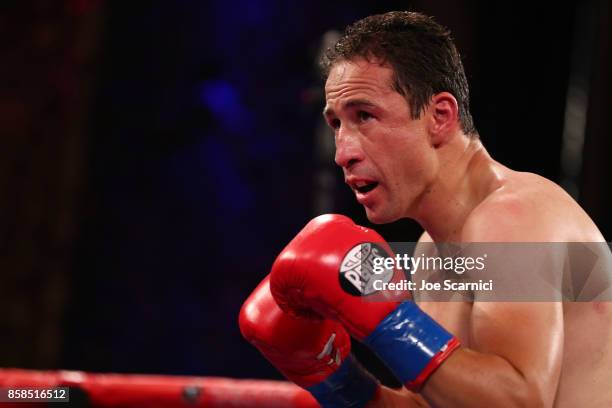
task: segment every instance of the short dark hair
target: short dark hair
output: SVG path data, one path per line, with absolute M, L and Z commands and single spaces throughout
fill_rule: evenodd
M 394 11 L 383 14 L 373 15 L 360 20 L 347 27 L 343 36 L 325 52 L 321 61 L 324 78 L 327 78 L 332 67 L 338 61 L 355 59 L 360 57 L 370 61 L 374 58 L 382 64 L 388 64 L 394 71 L 392 87 L 405 97 L 411 109 L 411 115 L 413 119 L 419 118 L 422 110 L 435 94 L 446 91 L 454 95 L 458 103 L 460 125 L 464 133 L 471 136 L 478 136 L 469 108 L 469 90 L 461 59 L 448 30 L 429 17 L 420 13 L 404 11 Z

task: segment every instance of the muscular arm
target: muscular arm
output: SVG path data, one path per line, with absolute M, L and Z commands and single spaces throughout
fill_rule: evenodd
M 563 338 L 561 303 L 505 303 L 483 302 L 473 304 L 469 337 L 463 340 L 464 346 L 453 353 L 426 382 L 421 394 L 432 406 L 447 407 L 471 407 L 518 406 L 541 407 L 552 406 L 559 377 Z M 371 407 L 402 406 L 428 406 L 413 393 L 406 391 L 405 393 L 389 395 L 386 400 L 378 401 Z
M 433 406 L 454 407 L 528 406 L 533 407 L 547 407 L 553 404 L 560 371 L 563 337 L 561 303 L 497 303 L 489 302 L 473 305 L 470 345 L 457 350 L 430 378 L 423 389 L 422 394 Z
M 461 339 L 464 346 L 452 354 L 429 379 L 421 393 L 432 406 L 451 407 L 532 406 L 536 407 L 553 405 L 560 374 L 563 348 L 563 312 L 561 303 L 549 302 L 531 303 L 475 302 L 472 306 L 469 324 L 469 332 Z M 554 226 L 545 227 L 542 222 L 532 219 L 535 215 L 527 212 L 513 203 L 508 223 L 498 222 L 495 230 L 491 230 L 488 220 L 493 219 L 499 220 L 501 214 L 508 210 L 503 203 L 476 215 L 466 226 L 464 240 L 474 242 L 518 242 L 538 241 L 554 240 Z M 419 242 L 432 242 L 425 232 Z M 535 226 L 539 227 L 537 231 L 531 231 Z

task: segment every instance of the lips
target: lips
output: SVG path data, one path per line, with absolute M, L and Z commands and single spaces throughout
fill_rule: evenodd
M 371 195 L 374 193 L 380 182 L 370 179 L 361 178 L 353 177 L 346 178 L 346 182 L 354 191 L 358 202 L 363 205 L 367 205 L 372 203 Z
M 371 191 L 378 186 L 378 182 L 361 182 L 357 185 L 355 185 L 355 190 L 362 194 L 365 194 Z

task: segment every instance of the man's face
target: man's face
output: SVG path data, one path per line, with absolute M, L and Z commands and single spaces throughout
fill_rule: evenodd
M 424 111 L 419 119 L 411 119 L 407 100 L 392 88 L 392 68 L 358 59 L 351 61 L 342 61 L 335 63 L 330 72 L 325 86 L 326 102 L 324 113 L 327 123 L 334 129 L 336 149 L 335 161 L 343 170 L 346 182 L 353 190 L 359 203 L 364 206 L 369 220 L 374 223 L 387 223 L 409 215 L 413 207 L 435 176 L 435 158 L 434 149 L 429 142 L 426 124 L 428 113 Z

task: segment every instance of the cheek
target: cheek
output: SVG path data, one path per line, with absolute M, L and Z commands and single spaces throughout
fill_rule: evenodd
M 431 152 L 426 149 L 415 149 L 411 148 L 403 151 L 398 150 L 395 156 L 393 165 L 388 168 L 392 180 L 391 183 L 395 191 L 411 196 L 417 193 L 432 181 L 434 177 L 434 166 L 432 160 Z
M 372 138 L 366 149 L 378 172 L 393 189 L 402 189 L 411 188 L 411 184 L 416 183 L 420 184 L 419 180 L 429 173 L 428 169 L 431 167 L 432 148 L 427 142 L 426 138 L 419 129 L 409 129 L 399 127 L 395 128 L 389 128 Z
M 396 167 L 404 174 L 410 174 L 414 175 L 422 173 L 428 166 L 427 165 L 430 159 L 431 153 L 431 149 L 427 146 L 421 143 L 406 143 L 404 144 L 400 144 L 394 148 L 394 160 L 396 163 Z

